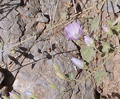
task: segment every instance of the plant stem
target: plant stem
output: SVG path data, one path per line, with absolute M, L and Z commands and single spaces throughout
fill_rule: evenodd
M 94 46 L 93 45 L 94 48 L 98 53 L 103 54 Z

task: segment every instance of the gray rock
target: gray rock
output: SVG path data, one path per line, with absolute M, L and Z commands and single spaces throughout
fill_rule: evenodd
M 37 13 L 41 10 L 40 5 L 40 1 L 38 0 L 33 0 L 35 1 L 29 0 L 31 1 L 28 1 L 26 6 L 25 7 L 25 11 L 24 16 L 28 17 L 32 17 L 32 18 L 36 16 Z M 22 12 L 23 12 L 23 11 L 22 10 Z
M 41 22 L 48 23 L 49 21 L 49 19 L 47 17 L 40 13 L 38 13 L 36 17 L 36 21 Z
M 28 71 L 24 70 L 21 70 L 20 75 L 27 79 L 30 79 L 31 77 L 31 76 Z
M 34 18 L 36 14 L 37 13 L 33 10 L 35 9 L 29 8 L 29 10 L 26 10 L 24 14 L 24 16 Z
M 4 4 L 9 3 L 11 1 L 9 0 L 1 0 L 1 3 Z
M 12 25 L 15 24 L 10 20 L 8 19 L 4 19 L 0 21 L 0 27 L 4 30 L 9 30 Z
M 17 6 L 20 2 L 20 0 L 10 0 L 12 1 L 8 4 L 14 5 L 12 6 Z
M 117 5 L 117 4 L 114 3 L 115 1 L 116 0 L 110 1 L 111 0 L 106 0 L 106 2 L 103 7 L 103 10 L 110 12 L 116 13 L 120 11 L 120 10 Z M 114 2 L 113 2 L 113 1 L 114 1 Z
M 117 0 L 111 0 L 113 1 L 109 0 L 106 0 L 106 1 L 102 9 L 103 10 L 109 12 L 116 13 L 120 11 L 119 7 L 117 5 Z M 98 8 L 100 8 L 102 4 L 101 0 L 98 4 Z M 95 1 L 94 3 L 96 3 Z
M 17 23 L 16 21 L 13 26 L 12 26 L 10 30 L 11 30 L 11 33 L 16 34 L 17 34 L 21 35 L 21 31 L 18 24 Z
M 108 73 L 109 72 L 113 72 L 113 69 L 114 65 L 113 61 L 109 60 L 108 60 L 105 65 L 105 67 Z
M 16 10 L 21 14 L 19 15 L 24 15 L 24 14 L 26 10 L 24 7 L 18 7 Z
M 7 18 L 13 21 L 15 21 L 16 16 L 20 13 L 18 12 L 17 11 L 13 9 L 8 15 Z
M 32 27 L 33 29 L 33 25 L 37 22 L 33 20 L 32 21 L 28 23 L 25 27 L 26 31 L 29 31 Z
M 95 85 L 94 80 L 93 82 L 91 78 L 86 79 L 88 80 L 82 82 L 80 85 L 76 86 L 75 90 L 74 88 L 75 95 L 75 99 L 80 99 L 78 98 L 85 99 L 95 99 L 95 98 L 94 94 L 95 96 L 94 88 L 95 90 Z M 84 79 L 89 73 L 85 71 L 83 71 L 80 75 L 79 79 L 81 82 L 81 79 Z

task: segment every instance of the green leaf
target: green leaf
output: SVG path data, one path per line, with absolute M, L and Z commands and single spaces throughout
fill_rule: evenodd
M 95 79 L 97 83 L 98 87 L 99 86 L 103 78 L 103 77 L 107 75 L 107 72 L 105 71 L 99 71 L 95 73 Z
M 58 89 L 56 85 L 52 82 L 49 81 L 49 87 L 53 89 Z
M 64 80 L 68 79 L 67 78 L 61 71 L 59 67 L 53 63 L 53 66 L 56 72 L 56 75 L 60 78 Z
M 106 43 L 107 42 L 102 42 L 102 52 L 107 53 L 109 52 L 110 48 L 110 44 Z
M 106 32 L 107 34 L 111 36 L 112 34 L 113 36 L 113 32 L 108 26 L 107 28 L 108 32 Z
M 60 78 L 64 80 L 66 80 L 67 79 L 65 75 L 61 72 L 57 72 L 56 75 Z
M 60 68 L 55 64 L 53 62 L 53 66 L 56 72 L 61 72 Z
M 113 26 L 113 22 L 115 21 L 112 20 L 107 20 L 107 26 L 111 28 Z
M 98 15 L 97 17 L 93 19 L 90 21 L 89 21 L 91 33 L 93 31 L 97 31 L 95 30 L 99 29 L 99 25 L 100 17 Z
M 88 62 L 91 62 L 89 61 L 93 60 L 94 55 L 95 57 L 96 52 L 93 48 L 93 47 L 82 46 L 80 51 L 83 59 Z

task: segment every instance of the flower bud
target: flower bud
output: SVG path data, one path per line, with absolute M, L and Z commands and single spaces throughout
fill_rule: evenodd
M 94 43 L 93 39 L 88 36 L 84 36 L 84 41 L 88 47 L 89 46 L 90 46 L 94 44 Z
M 83 67 L 83 62 L 82 61 L 78 59 L 73 57 L 72 59 L 71 59 L 74 64 L 80 69 L 84 68 Z

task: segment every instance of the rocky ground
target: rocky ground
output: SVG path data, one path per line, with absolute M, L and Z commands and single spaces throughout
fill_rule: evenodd
M 91 16 L 89 17 L 99 16 L 98 10 L 103 11 L 101 15 L 101 23 L 105 23 L 107 19 L 116 19 L 119 15 L 119 8 L 115 5 L 113 5 L 114 11 L 112 9 L 110 4 L 105 3 L 100 10 L 101 4 L 97 4 L 99 5 L 94 8 L 88 9 L 95 4 L 95 1 L 89 0 L 76 0 L 73 4 L 73 1 L 69 0 L 0 0 L 0 62 L 1 66 L 0 73 L 0 83 L 1 89 L 0 91 L 1 95 L 8 95 L 8 92 L 12 91 L 12 92 L 21 94 L 25 94 L 26 91 L 30 92 L 36 95 L 40 99 L 100 99 L 120 99 L 120 91 L 119 84 L 120 86 L 119 78 L 120 72 L 119 68 L 120 64 L 119 59 L 120 59 L 119 50 L 115 55 L 114 53 L 114 58 L 110 58 L 104 65 L 104 69 L 100 70 L 105 70 L 108 74 L 108 76 L 104 77 L 101 84 L 97 87 L 94 77 L 90 76 L 87 80 L 85 80 L 80 84 L 73 88 L 78 82 L 71 82 L 60 79 L 55 73 L 55 71 L 53 67 L 53 63 L 57 65 L 63 73 L 67 75 L 67 76 L 74 75 L 76 79 L 80 81 L 92 72 L 88 70 L 82 70 L 75 67 L 75 63 L 74 65 L 71 61 L 71 57 L 75 57 L 79 59 L 81 58 L 79 50 L 80 48 L 72 41 L 67 39 L 64 35 L 64 27 L 69 23 L 77 19 L 79 21 L 85 26 L 87 25 L 85 18 Z M 105 60 L 100 56 L 98 55 L 96 59 L 93 59 L 91 63 L 87 65 L 92 69 L 96 66 L 100 64 Z M 117 37 L 113 37 L 113 41 L 117 47 L 119 44 L 119 34 Z M 49 84 L 54 83 L 58 88 L 51 88 Z M 106 2 L 110 3 L 109 0 L 106 0 Z M 108 11 L 106 7 L 110 8 Z M 76 12 L 79 15 L 75 15 Z M 84 33 L 86 30 L 84 27 Z

